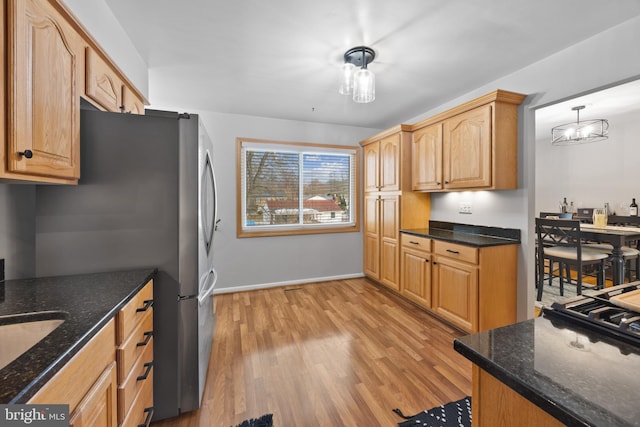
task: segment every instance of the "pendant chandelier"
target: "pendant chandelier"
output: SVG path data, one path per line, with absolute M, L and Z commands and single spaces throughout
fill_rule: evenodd
M 344 53 L 344 63 L 341 67 L 341 71 L 339 93 L 343 95 L 352 95 L 353 101 L 357 103 L 369 103 L 375 101 L 375 76 L 371 71 L 367 69 L 367 65 L 373 61 L 375 57 L 375 52 L 371 48 L 364 46 L 359 46 L 350 49 Z
M 577 116 L 576 122 L 556 126 L 552 128 L 552 145 L 573 145 L 594 142 L 608 139 L 608 129 L 609 125 L 607 120 L 603 119 L 580 121 L 580 112 L 586 106 L 576 106 L 571 109 L 576 112 Z

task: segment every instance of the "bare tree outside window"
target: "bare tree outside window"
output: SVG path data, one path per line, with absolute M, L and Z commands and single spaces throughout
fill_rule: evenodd
M 288 229 L 287 234 L 298 234 L 290 232 L 292 227 L 299 231 L 309 227 L 320 227 L 339 226 L 341 231 L 358 226 L 357 219 L 352 202 L 356 203 L 357 148 L 314 144 L 300 144 L 267 142 L 263 144 L 255 140 L 246 141 L 239 139 L 239 178 L 241 183 L 242 211 L 242 229 L 248 231 L 259 230 L 262 235 L 271 234 L 265 230 Z M 319 229 L 312 231 L 301 231 L 303 233 L 323 231 Z M 325 227 L 323 232 L 336 232 Z

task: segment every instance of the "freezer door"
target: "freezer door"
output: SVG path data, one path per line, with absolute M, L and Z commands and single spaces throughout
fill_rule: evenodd
M 213 310 L 213 299 L 210 295 L 200 304 L 198 297 L 179 301 L 180 355 L 179 359 L 180 369 L 180 413 L 191 411 L 199 408 L 201 404 L 211 352 L 215 322 Z

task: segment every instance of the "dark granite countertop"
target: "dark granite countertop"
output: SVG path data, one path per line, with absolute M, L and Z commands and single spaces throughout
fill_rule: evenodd
M 46 337 L 9 364 L 0 370 L 0 404 L 13 403 L 25 403 L 89 341 L 155 274 L 155 269 L 142 269 L 138 270 L 16 280 L 8 280 L 0 286 L 0 316 L 43 311 L 61 311 L 65 313 L 65 321 Z
M 400 229 L 403 233 L 457 243 L 477 247 L 483 247 L 503 245 L 520 244 L 520 229 L 514 229 L 473 225 L 436 221 L 429 221 L 429 228 L 417 229 Z
M 571 426 L 640 426 L 640 389 L 637 374 L 640 363 L 640 348 L 560 319 L 539 317 L 527 321 L 467 336 L 454 340 L 454 348 L 474 363 L 565 424 Z

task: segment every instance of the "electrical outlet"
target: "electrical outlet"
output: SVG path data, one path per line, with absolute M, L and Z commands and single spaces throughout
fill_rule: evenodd
M 459 213 L 464 214 L 471 214 L 472 212 L 472 203 L 468 201 L 464 201 L 466 202 L 460 202 L 459 207 Z

